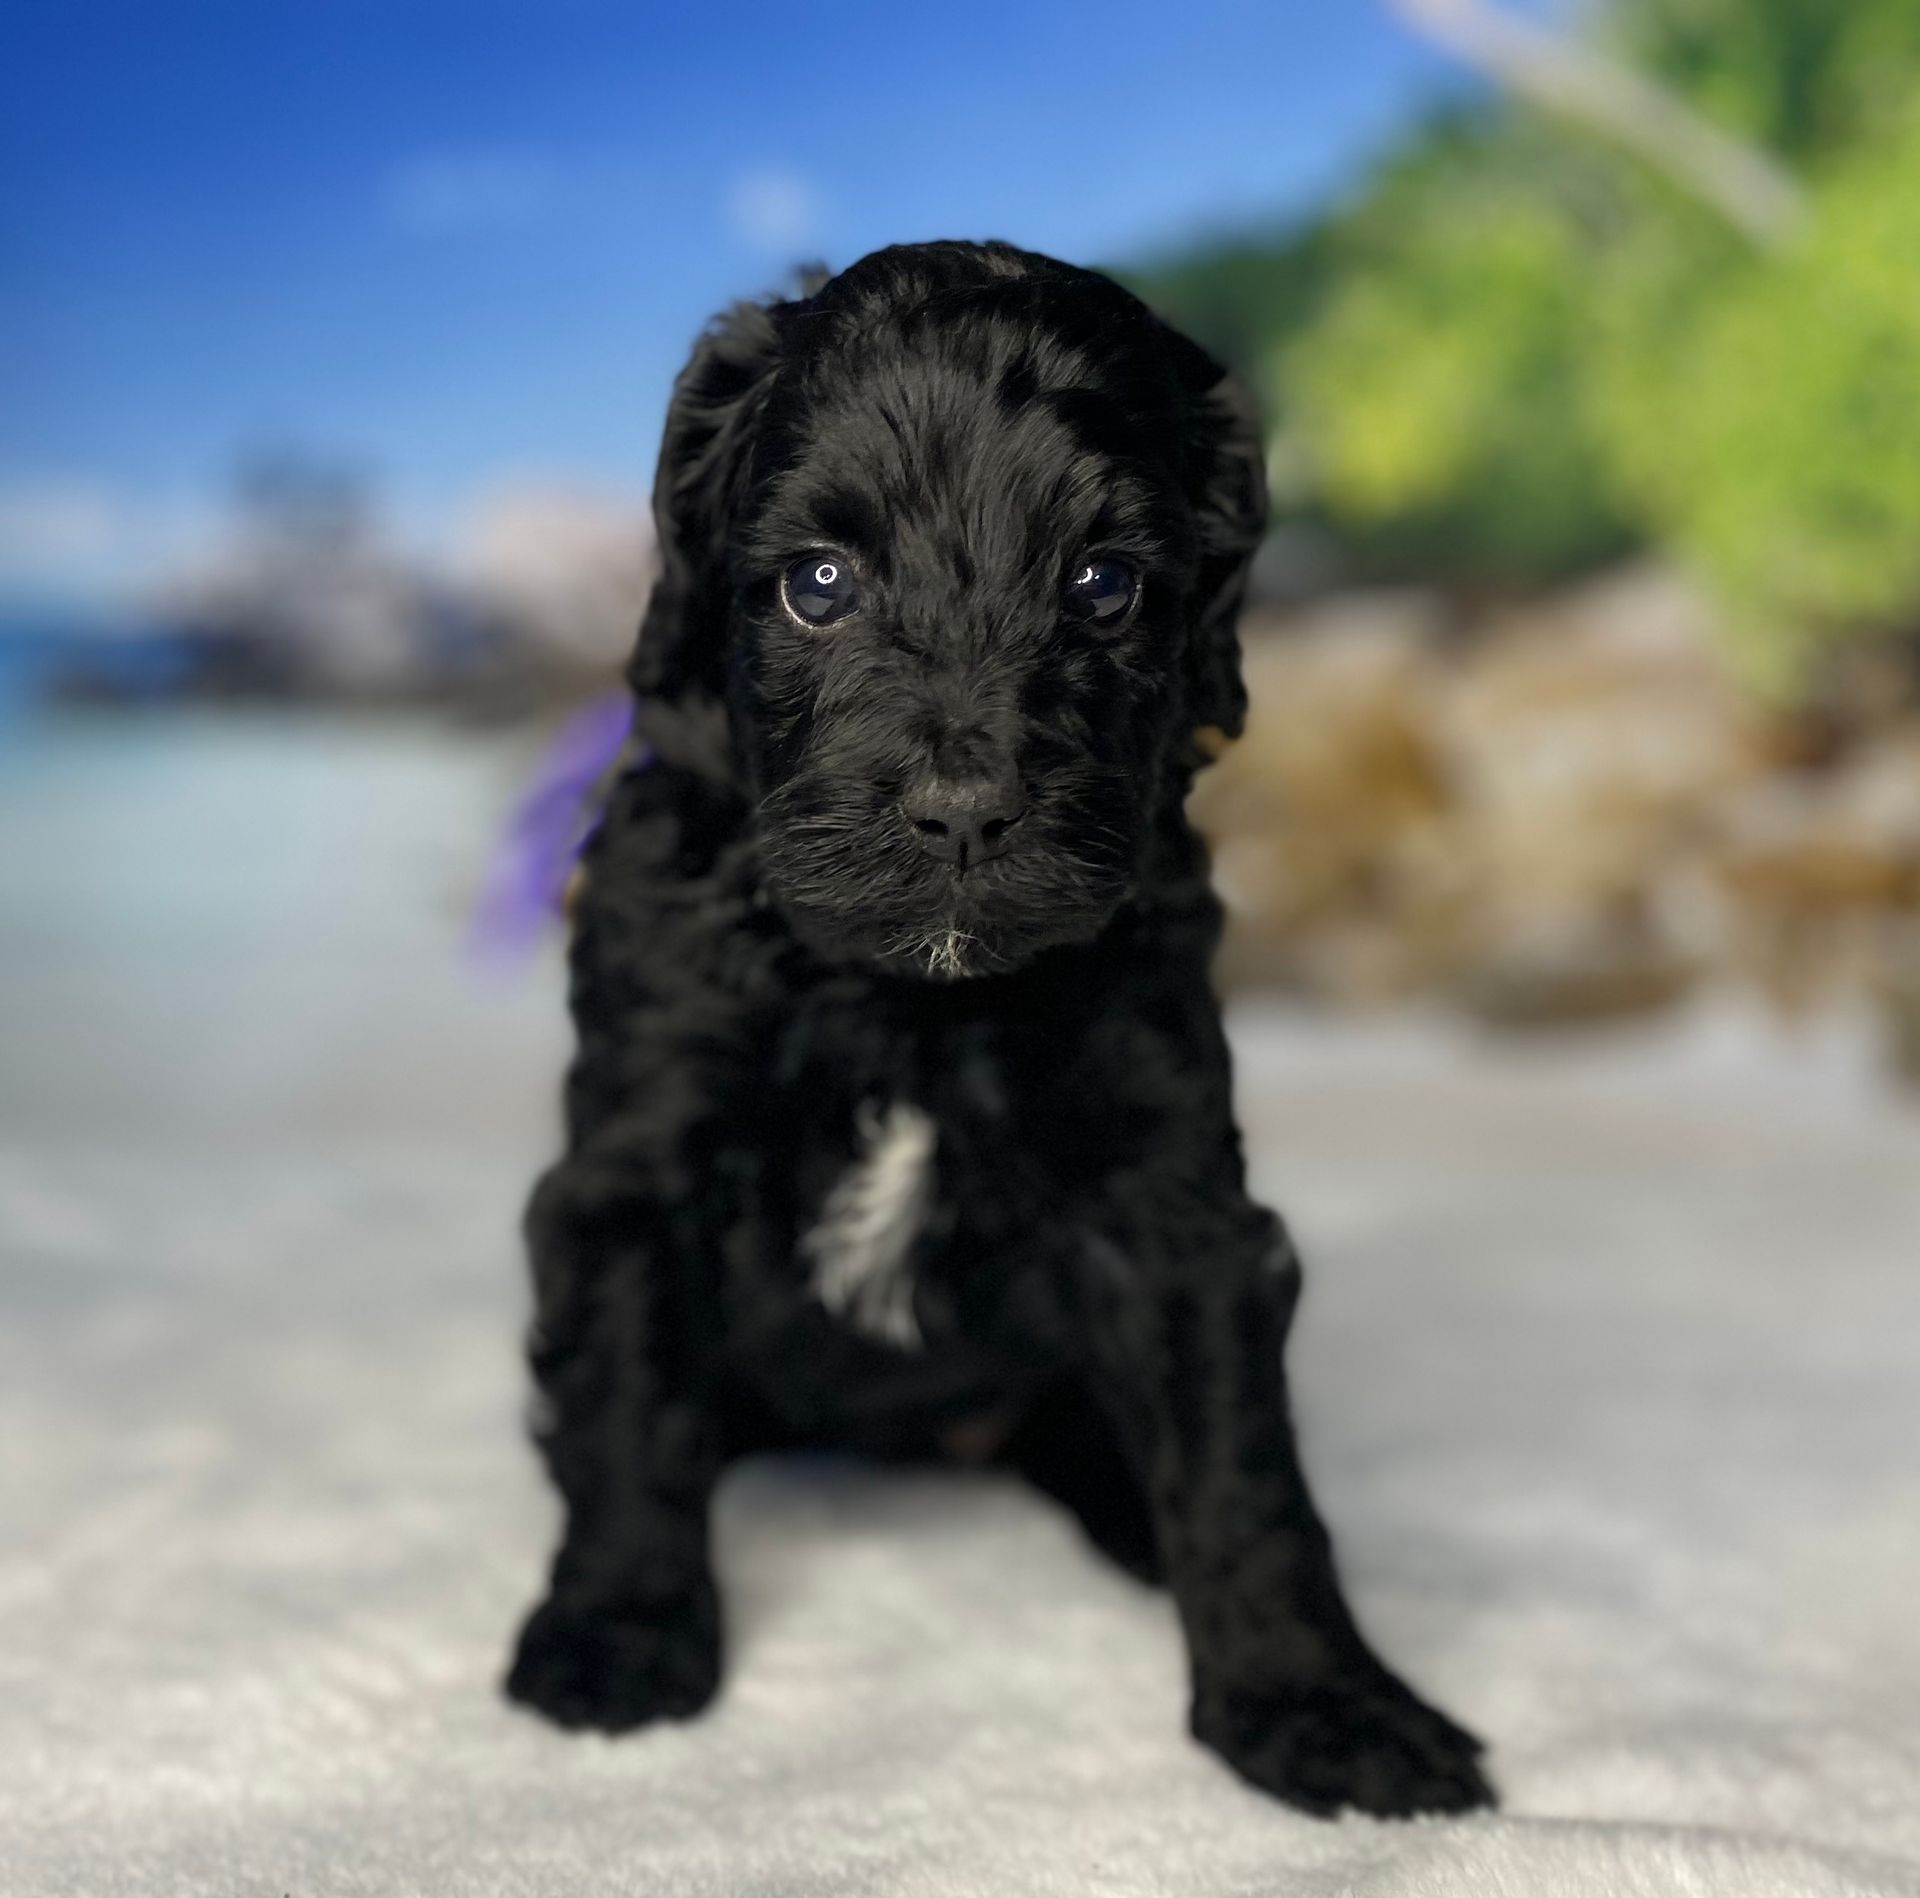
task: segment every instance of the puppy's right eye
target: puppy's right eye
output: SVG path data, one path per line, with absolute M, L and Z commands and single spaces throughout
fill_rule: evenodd
M 1139 593 L 1139 580 L 1133 568 L 1112 556 L 1085 559 L 1068 581 L 1062 601 L 1069 616 L 1081 622 L 1102 627 L 1117 627 L 1132 609 Z
M 815 554 L 793 563 L 782 577 L 783 600 L 794 616 L 810 626 L 824 627 L 849 617 L 860 606 L 860 593 L 848 562 L 842 556 Z

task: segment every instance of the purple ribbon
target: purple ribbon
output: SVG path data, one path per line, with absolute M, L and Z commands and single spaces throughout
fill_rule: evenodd
M 492 852 L 473 919 L 471 945 L 477 955 L 489 961 L 518 962 L 531 955 L 561 913 L 568 879 L 599 821 L 602 787 L 619 759 L 631 733 L 632 703 L 625 691 L 594 698 L 567 718 L 543 750 L 526 790 L 516 804 L 503 835 Z

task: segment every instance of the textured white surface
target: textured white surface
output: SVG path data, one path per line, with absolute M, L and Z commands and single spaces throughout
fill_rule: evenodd
M 1582 1051 L 1493 1056 L 1442 1028 L 1337 1030 L 1248 1016 L 1237 1027 L 1256 1172 L 1292 1215 L 1310 1275 L 1294 1356 L 1309 1453 L 1363 1618 L 1415 1681 L 1488 1736 L 1507 1811 L 1467 1825 L 1316 1825 L 1248 1794 L 1182 1737 L 1179 1653 L 1168 1607 L 1101 1566 L 1043 1501 L 979 1475 L 883 1476 L 840 1463 L 753 1466 L 729 1482 L 718 1514 L 733 1654 L 725 1700 L 706 1721 L 615 1744 L 564 1738 L 506 1710 L 491 1685 L 545 1555 L 553 1514 L 519 1434 L 517 1200 L 548 1139 L 560 1034 L 555 973 L 490 984 L 457 964 L 457 902 L 506 780 L 499 749 L 297 727 L 66 738 L 0 758 L 0 1891 L 40 1894 L 553 1894 L 1154 1894 L 1156 1898 L 1642 1898 L 1920 1892 L 1920 1123 L 1875 1095 L 1846 1036 L 1782 1048 L 1726 1020 Z

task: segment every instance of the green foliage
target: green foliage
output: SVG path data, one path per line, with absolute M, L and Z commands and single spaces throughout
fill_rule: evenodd
M 1668 401 L 1625 410 L 1641 438 L 1633 452 L 1644 478 L 1648 512 L 1677 547 L 1718 580 L 1729 602 L 1737 655 L 1762 688 L 1791 691 L 1822 644 L 1853 629 L 1891 628 L 1920 618 L 1920 189 L 1919 123 L 1906 140 L 1837 171 L 1823 190 L 1812 241 L 1770 267 L 1747 269 L 1729 283 L 1674 352 Z
M 1801 165 L 1811 165 L 1898 130 L 1906 115 L 1920 63 L 1920 7 L 1907 0 L 1629 0 L 1605 14 L 1603 43 L 1654 74 L 1724 127 Z
M 1337 233 L 1341 267 L 1313 320 L 1278 345 L 1272 375 L 1284 426 L 1326 514 L 1368 567 L 1480 578 L 1558 573 L 1617 551 L 1628 533 L 1609 495 L 1605 460 L 1583 397 L 1584 355 L 1591 318 L 1581 259 L 1590 240 L 1573 208 L 1581 183 L 1525 125 L 1470 132 L 1448 124 L 1419 158 L 1384 173 Z M 1555 173 L 1555 189 L 1541 189 L 1541 165 Z
M 1713 577 L 1729 602 L 1739 658 L 1757 683 L 1791 689 L 1822 644 L 1849 631 L 1920 622 L 1920 11 L 1913 0 L 1619 0 L 1600 17 L 1601 44 L 1632 60 L 1716 122 L 1788 162 L 1809 185 L 1816 216 L 1809 236 L 1774 255 L 1757 250 L 1713 211 L 1612 143 L 1512 104 L 1435 118 L 1388 156 L 1355 200 L 1284 243 L 1226 246 L 1138 276 L 1141 293 L 1256 376 L 1270 407 L 1281 496 L 1334 530 L 1361 571 L 1528 582 L 1575 570 L 1641 541 L 1666 545 Z

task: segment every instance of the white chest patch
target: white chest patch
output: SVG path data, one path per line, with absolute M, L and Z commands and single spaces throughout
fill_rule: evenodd
M 801 1252 L 812 1262 L 812 1287 L 824 1306 L 854 1326 L 901 1349 L 912 1349 L 920 1343 L 908 1257 L 914 1240 L 923 1225 L 932 1190 L 936 1129 L 930 1117 L 912 1105 L 897 1102 L 882 1114 L 864 1108 L 859 1116 L 863 1151 L 829 1193 L 818 1220 L 801 1241 Z

